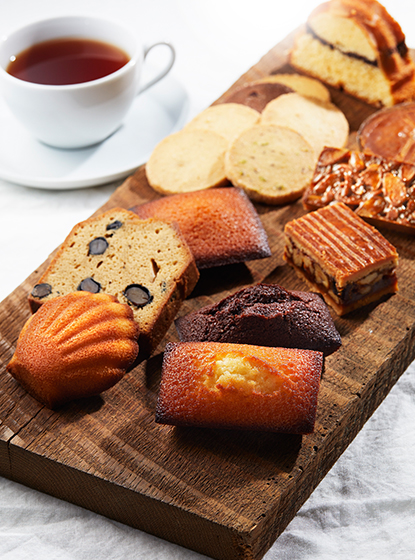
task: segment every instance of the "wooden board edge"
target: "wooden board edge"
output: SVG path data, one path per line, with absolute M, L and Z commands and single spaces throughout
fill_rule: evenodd
M 266 552 L 325 475 L 340 455 L 336 456 L 330 466 L 322 468 L 322 475 L 316 484 L 305 494 L 301 495 L 301 503 L 294 502 L 294 512 L 284 524 L 280 524 L 271 531 L 267 529 L 267 548 L 261 551 L 255 548 L 265 525 L 258 525 L 249 536 L 245 535 L 230 534 L 228 527 L 223 533 L 214 533 L 218 540 L 225 538 L 226 544 L 226 556 L 216 556 L 218 547 L 199 550 L 194 547 L 193 541 L 185 544 L 181 536 L 178 543 L 174 529 L 165 530 L 168 534 L 157 534 L 152 530 L 148 532 L 215 558 L 234 558 L 259 559 Z M 412 330 L 401 344 L 396 347 L 393 353 L 383 367 L 390 369 L 390 374 L 386 386 L 376 389 L 376 398 L 372 407 L 364 409 L 364 415 L 352 426 L 351 440 L 347 442 L 340 454 L 344 451 L 389 392 L 392 387 L 414 358 L 414 341 L 415 335 Z M 7 442 L 0 441 L 0 469 L 4 470 L 4 476 L 11 479 L 11 473 L 16 481 L 46 493 L 51 491 L 39 486 L 39 482 L 28 478 L 19 472 L 23 455 L 29 452 L 15 443 L 12 436 Z M 102 494 L 107 493 L 109 485 L 114 503 L 112 511 L 102 510 L 96 512 L 121 522 L 133 526 L 129 519 L 118 514 L 119 501 L 128 504 L 136 499 L 136 495 L 124 494 L 132 491 L 122 487 L 115 487 L 110 482 L 103 480 L 99 483 L 96 499 Z M 124 201 L 128 200 L 128 193 L 133 192 L 137 181 L 145 171 L 144 164 L 117 189 L 106 203 L 93 214 L 96 215 L 116 206 L 125 206 Z M 37 456 L 34 460 L 40 468 L 58 480 L 62 477 L 62 471 L 69 469 L 70 474 L 65 474 L 72 482 L 79 483 L 82 488 L 85 484 L 85 477 L 92 476 L 81 471 L 74 472 L 74 468 L 56 464 L 44 457 Z M 77 503 L 64 493 L 60 495 L 54 492 L 53 495 L 68 502 Z M 22 286 L 33 280 L 33 273 L 22 285 L 17 288 L 17 294 Z M 234 88 L 243 83 L 245 74 L 230 89 Z M 89 503 L 86 507 L 82 499 L 76 504 L 91 510 Z M 47 264 L 47 260 L 36 272 L 43 270 Z M 172 528 L 177 521 L 172 513 Z M 166 504 L 166 509 L 171 513 L 171 504 Z M 268 54 L 260 60 L 266 64 Z M 208 530 L 212 530 L 211 521 Z M 380 377 L 379 371 L 375 378 Z M 145 531 L 143 527 L 136 527 Z M 7 451 L 7 460 L 4 458 Z M 221 542 L 220 548 L 224 547 Z
M 250 541 L 252 536 L 250 531 L 231 530 L 226 526 L 216 523 L 170 503 L 157 501 L 145 495 L 82 471 L 35 454 L 11 442 L 8 447 L 12 475 L 7 478 L 31 488 L 129 526 L 181 546 L 219 560 L 258 560 L 258 557 L 245 552 L 251 549 Z M 187 524 L 190 530 L 182 532 L 183 523 Z M 23 466 L 30 460 L 30 469 Z M 160 508 L 162 512 L 162 523 L 160 523 Z

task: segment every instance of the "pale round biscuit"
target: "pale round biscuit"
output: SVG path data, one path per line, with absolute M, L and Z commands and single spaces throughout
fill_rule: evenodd
M 248 83 L 226 93 L 222 99 L 222 102 L 227 103 L 238 103 L 249 107 L 261 113 L 269 101 L 276 98 L 281 95 L 295 91 L 293 89 L 280 83 Z
M 348 121 L 342 111 L 333 104 L 302 96 L 297 93 L 289 93 L 273 100 L 267 105 L 262 113 L 260 124 L 266 125 L 273 124 L 290 128 L 301 134 L 314 148 L 317 158 L 324 147 L 343 147 L 348 143 L 349 129 Z
M 316 79 L 299 74 L 271 74 L 273 75 L 266 76 L 255 81 L 254 83 L 280 83 L 291 88 L 303 96 L 316 98 L 329 103 L 331 100 L 330 92 L 326 86 Z
M 154 149 L 146 165 L 146 173 L 148 182 L 153 189 L 163 194 L 173 194 L 200 190 L 221 185 L 227 183 L 224 168 L 224 156 L 229 144 L 228 140 L 211 130 L 193 129 L 179 131 L 172 134 L 163 139 Z
M 260 116 L 259 112 L 249 107 L 236 103 L 222 103 L 224 104 L 213 105 L 204 110 L 193 118 L 185 127 L 186 130 L 198 128 L 201 129 L 207 129 L 217 133 L 231 141 L 244 130 L 253 126 L 259 122 Z
M 315 152 L 308 142 L 298 133 L 291 129 L 274 125 L 257 125 L 245 131 L 232 143 L 225 156 L 225 165 L 226 175 L 233 185 L 244 189 L 250 198 L 257 201 L 275 205 L 282 204 L 298 199 L 312 179 L 316 162 Z

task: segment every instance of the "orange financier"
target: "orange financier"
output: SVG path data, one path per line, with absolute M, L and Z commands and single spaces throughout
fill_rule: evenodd
M 309 350 L 274 348 L 240 344 L 205 342 L 168 343 L 165 351 L 162 369 L 162 378 L 156 412 L 156 422 L 181 426 L 193 426 L 215 428 L 244 429 L 302 434 L 312 432 L 314 428 L 318 394 L 323 362 L 323 353 Z

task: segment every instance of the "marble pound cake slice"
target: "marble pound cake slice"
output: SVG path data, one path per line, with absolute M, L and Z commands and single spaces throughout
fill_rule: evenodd
M 347 206 L 341 202 L 336 202 L 287 223 L 285 227 L 285 243 L 284 258 L 313 291 L 321 293 L 326 302 L 335 310 L 338 315 L 343 315 L 370 303 L 377 301 L 385 295 L 395 293 L 398 289 L 396 270 L 398 263 L 398 254 L 394 246 L 372 226 L 359 217 Z
M 162 376 L 156 410 L 156 422 L 164 424 L 210 428 L 237 429 L 303 434 L 313 432 L 323 363 L 323 353 L 307 350 L 262 347 L 242 344 L 232 344 L 208 342 L 167 343 L 163 359 Z
M 415 67 L 406 46 L 405 37 L 400 26 L 377 0 L 332 0 L 322 4 L 313 10 L 307 20 L 305 31 L 298 35 L 290 55 L 290 63 L 296 69 L 344 91 L 377 107 L 388 106 L 413 99 L 415 95 Z
M 97 217 L 91 218 L 76 225 L 65 240 L 28 298 L 33 312 L 45 302 L 57 297 L 80 290 L 95 293 L 103 292 L 115 296 L 119 302 L 130 306 L 140 329 L 139 343 L 141 352 L 145 355 L 151 353 L 161 340 L 172 322 L 182 302 L 192 291 L 198 279 L 199 275 L 194 259 L 188 246 L 178 228 L 175 224 L 155 219 L 141 220 L 132 212 L 117 207 Z

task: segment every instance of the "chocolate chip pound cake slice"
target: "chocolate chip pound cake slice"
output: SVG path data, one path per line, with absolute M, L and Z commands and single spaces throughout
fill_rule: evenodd
M 305 31 L 298 35 L 290 55 L 290 62 L 293 67 L 363 100 L 378 107 L 389 106 L 413 99 L 415 95 L 415 67 L 406 46 L 405 37 L 400 26 L 377 0 L 333 0 L 322 4 L 312 11 L 308 18 Z
M 383 295 L 395 293 L 398 288 L 396 269 L 398 262 L 397 250 L 372 226 L 368 224 L 343 203 L 337 202 L 287 223 L 285 227 L 286 240 L 284 258 L 313 291 L 321 293 L 326 302 L 335 310 L 338 315 L 342 315 L 380 299 Z
M 103 292 L 115 296 L 120 303 L 129 304 L 140 329 L 139 346 L 144 355 L 151 353 L 161 340 L 172 322 L 182 302 L 192 291 L 198 279 L 199 275 L 194 259 L 187 244 L 176 226 L 172 223 L 155 219 L 141 220 L 132 212 L 117 208 L 76 225 L 61 246 L 50 264 L 29 296 L 29 303 L 32 311 L 36 311 L 43 303 L 57 297 L 80 290 L 95 293 Z

